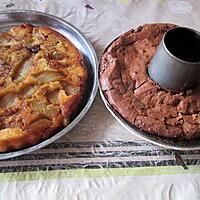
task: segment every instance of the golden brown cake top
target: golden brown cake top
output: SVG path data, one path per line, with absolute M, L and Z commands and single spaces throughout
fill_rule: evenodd
M 24 24 L 11 28 L 9 32 L 0 33 L 0 152 L 22 148 L 26 146 L 31 145 L 47 137 L 64 125 L 68 125 L 71 115 L 77 110 L 81 100 L 87 77 L 87 72 L 83 62 L 82 56 L 72 43 L 59 33 L 47 27 L 39 27 L 28 24 Z

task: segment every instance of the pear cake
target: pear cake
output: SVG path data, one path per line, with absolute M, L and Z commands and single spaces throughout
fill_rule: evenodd
M 82 55 L 72 43 L 62 35 L 49 27 L 35 26 L 28 24 L 23 24 L 12 27 L 8 32 L 0 32 L 0 152 L 7 152 L 13 150 L 21 149 L 35 144 L 49 137 L 68 124 L 71 118 L 80 108 L 86 86 L 87 76 L 87 72 Z

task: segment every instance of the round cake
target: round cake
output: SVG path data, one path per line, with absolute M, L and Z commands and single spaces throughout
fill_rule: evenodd
M 32 145 L 45 139 L 55 133 L 70 122 L 71 116 L 75 114 L 79 109 L 84 90 L 86 86 L 87 75 L 87 71 L 81 54 L 71 42 L 59 33 L 47 27 L 39 27 L 28 24 L 23 24 L 11 28 L 8 32 L 0 33 L 0 152 L 3 152 L 23 148 Z
M 151 134 L 171 138 L 191 139 L 200 137 L 200 88 L 196 87 L 195 89 L 177 93 L 164 90 L 151 79 L 148 74 L 148 66 L 165 32 L 177 26 L 176 25 L 160 23 L 161 24 L 148 24 L 141 26 L 135 30 L 131 30 L 117 38 L 116 40 L 111 43 L 102 56 L 100 63 L 100 84 L 105 96 L 112 107 L 125 119 L 134 127 Z

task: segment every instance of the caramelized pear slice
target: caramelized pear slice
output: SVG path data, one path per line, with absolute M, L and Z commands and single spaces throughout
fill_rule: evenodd
M 36 92 L 39 87 L 40 86 L 34 85 L 30 85 L 28 86 L 22 90 L 22 95 L 29 97 L 30 97 Z
M 32 63 L 32 59 L 33 61 L 32 57 L 28 59 L 23 63 L 21 65 L 15 73 L 15 76 L 12 78 L 15 80 L 21 80 L 25 78 L 26 77 L 33 66 Z
M 75 86 L 67 84 L 66 84 L 63 86 L 65 91 L 67 95 L 75 95 L 79 93 L 80 93 L 80 87 L 79 86 Z
M 13 106 L 14 104 L 14 102 L 16 98 L 16 94 L 12 93 L 10 93 L 6 95 L 0 100 L 0 106 L 3 108 L 9 108 Z
M 53 104 L 59 104 L 58 98 L 58 94 L 59 90 L 55 90 L 57 91 L 49 92 L 51 93 L 47 94 L 47 98 L 50 103 Z
M 37 76 L 38 79 L 44 83 L 48 83 L 54 81 L 60 80 L 65 77 L 61 74 L 61 73 L 53 71 L 46 71 L 42 73 Z

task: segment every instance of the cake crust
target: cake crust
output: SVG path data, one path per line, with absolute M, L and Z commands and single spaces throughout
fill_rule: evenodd
M 10 28 L 9 32 L 0 33 L 0 152 L 5 152 L 13 150 L 25 148 L 43 140 L 49 137 L 68 124 L 72 115 L 78 111 L 83 96 L 83 93 L 86 87 L 87 72 L 82 55 L 74 45 L 66 38 L 59 33 L 53 30 L 48 27 L 36 26 L 29 24 L 24 24 Z
M 113 108 L 125 119 L 134 126 L 146 132 L 153 134 L 170 138 L 176 138 L 191 139 L 200 137 L 200 88 L 196 88 L 185 92 L 173 93 L 160 88 L 149 76 L 147 70 L 150 62 L 165 32 L 177 26 L 176 25 L 160 23 L 161 24 L 148 24 L 141 26 L 135 30 L 131 30 L 122 35 L 114 41 L 112 43 L 106 50 L 103 55 L 100 62 L 100 85 L 107 99 Z

